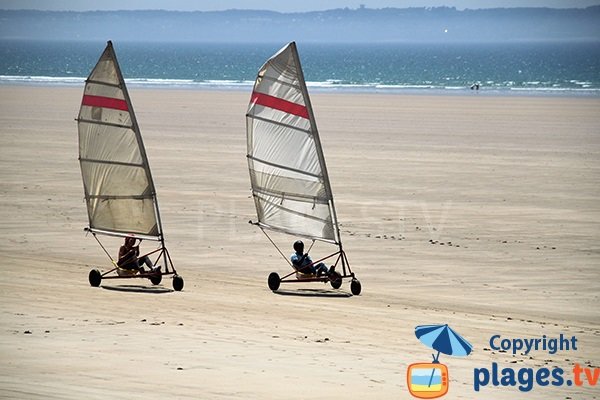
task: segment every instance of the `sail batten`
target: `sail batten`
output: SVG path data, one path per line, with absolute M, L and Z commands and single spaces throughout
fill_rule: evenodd
M 291 42 L 267 61 L 260 69 L 252 92 L 246 116 L 248 153 L 247 157 L 254 200 L 257 212 L 259 226 L 281 232 L 339 244 L 339 230 L 331 191 L 319 137 L 295 44 Z
M 85 82 L 87 84 L 95 84 L 110 87 L 121 89 L 121 84 L 119 83 L 105 82 L 91 79 L 87 78 Z
M 290 167 L 285 165 L 267 161 L 256 157 L 250 156 L 246 156 L 250 159 L 257 162 L 277 168 L 305 175 L 316 178 L 321 178 L 321 175 L 298 169 Z
M 302 90 L 298 84 L 291 83 L 285 80 L 279 79 L 277 77 L 269 76 L 262 76 L 261 79 L 264 80 L 269 80 L 269 81 L 293 88 L 298 90 Z
M 282 198 L 294 199 L 298 201 L 304 201 L 311 204 L 328 204 L 328 198 L 324 197 L 315 197 L 299 193 L 295 193 L 279 191 L 271 190 L 263 188 L 254 188 L 255 195 L 262 194 L 268 196 L 276 196 Z
M 102 121 L 98 121 L 89 119 L 81 118 L 77 118 L 76 121 L 80 123 L 93 123 L 93 124 L 109 126 L 113 127 L 130 129 L 133 127 L 130 125 L 125 125 L 121 124 Z
M 80 162 L 98 163 L 114 165 L 118 165 L 143 168 L 146 166 L 144 164 L 136 163 L 132 163 L 116 161 L 108 160 L 94 159 L 84 158 L 80 158 Z
M 94 232 L 119 236 L 123 234 L 132 234 L 163 239 L 154 185 L 140 132 L 126 87 L 111 42 L 109 42 L 86 82 L 77 120 L 79 136 L 79 158 L 88 213 L 89 229 Z
M 145 199 L 153 199 L 153 194 L 149 194 L 151 195 L 89 195 L 88 197 L 91 199 L 100 199 L 104 200 L 117 199 L 136 199 L 140 200 Z
M 310 130 L 284 123 L 256 116 L 257 115 L 246 115 L 246 117 L 258 120 L 266 123 L 280 126 L 294 130 L 306 133 L 306 134 L 310 134 L 311 132 Z

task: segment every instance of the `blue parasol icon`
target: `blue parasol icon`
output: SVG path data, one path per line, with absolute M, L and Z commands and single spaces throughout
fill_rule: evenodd
M 444 325 L 421 325 L 416 327 L 415 330 L 416 337 L 424 344 L 433 349 L 438 351 L 437 356 L 434 356 L 434 362 L 437 362 L 440 353 L 455 356 L 467 356 L 472 350 L 472 345 L 459 335 L 446 324 Z
M 439 363 L 438 359 L 440 354 L 441 353 L 454 356 L 467 356 L 472 350 L 472 345 L 459 335 L 446 324 L 444 325 L 420 325 L 415 328 L 415 335 L 422 343 L 433 349 L 438 351 L 437 356 L 433 354 L 433 363 Z M 429 383 L 430 387 L 433 378 L 433 371 Z

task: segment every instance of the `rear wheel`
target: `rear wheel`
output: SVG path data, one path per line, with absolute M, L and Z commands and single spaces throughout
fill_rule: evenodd
M 351 283 L 351 291 L 353 295 L 359 295 L 361 292 L 361 284 L 359 280 L 355 279 L 353 279 Z
M 158 273 L 157 274 L 150 277 L 149 278 L 152 284 L 154 285 L 158 285 L 161 283 L 162 279 L 162 274 Z
M 341 287 L 342 283 L 342 278 L 340 274 L 336 272 L 332 272 L 334 273 L 330 274 L 329 278 L 331 286 L 335 289 L 339 289 Z
M 184 285 L 184 281 L 182 277 L 178 275 L 174 275 L 172 284 L 175 291 L 180 291 L 183 289 Z
M 275 291 L 280 287 L 281 280 L 279 276 L 276 272 L 273 272 L 269 275 L 268 280 L 268 285 L 270 290 Z
M 102 275 L 98 269 L 92 269 L 89 273 L 88 277 L 90 285 L 94 287 L 98 287 L 100 284 L 102 279 Z

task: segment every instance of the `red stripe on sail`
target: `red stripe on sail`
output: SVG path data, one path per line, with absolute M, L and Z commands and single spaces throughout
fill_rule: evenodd
M 96 107 L 108 108 L 117 110 L 128 111 L 128 106 L 126 101 L 121 99 L 112 98 L 100 96 L 88 95 L 83 95 L 82 105 Z
M 262 93 L 254 92 L 252 93 L 251 102 L 257 104 L 285 112 L 307 119 L 309 119 L 308 111 L 306 107 L 302 105 L 298 104 L 279 98 L 269 95 Z

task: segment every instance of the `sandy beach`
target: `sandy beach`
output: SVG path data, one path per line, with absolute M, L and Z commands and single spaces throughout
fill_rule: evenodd
M 249 92 L 129 88 L 156 184 L 167 245 L 185 286 L 182 292 L 172 292 L 169 278 L 156 288 L 147 280 L 106 280 L 100 288 L 89 287 L 88 272 L 92 268 L 108 269 L 110 263 L 92 236 L 86 236 L 87 217 L 79 168 L 76 118 L 83 89 L 79 87 L 0 86 L 0 355 L 0 398 L 23 399 L 409 399 L 406 371 L 411 363 L 431 362 L 431 351 L 414 336 L 416 325 L 449 324 L 474 346 L 469 357 L 440 356 L 450 375 L 448 399 L 599 399 L 599 388 L 588 385 L 535 386 L 526 394 L 514 386 L 487 385 L 474 392 L 474 371 L 497 364 L 500 368 L 563 369 L 565 380 L 573 378 L 573 365 L 600 368 L 600 98 L 457 95 L 448 96 L 315 93 L 312 97 L 348 258 L 364 289 L 360 296 L 352 296 L 347 282 L 337 291 L 325 284 L 286 285 L 274 294 L 265 283 L 270 272 L 288 273 L 289 267 L 259 230 L 247 223 L 255 217 L 246 162 L 245 115 Z M 577 338 L 577 350 L 506 352 L 490 349 L 490 338 L 557 338 L 561 335 Z M 274 234 L 273 239 L 291 255 L 294 237 Z M 320 242 L 310 251 L 314 258 L 334 250 Z M 106 237 L 107 248 L 116 256 L 121 240 Z M 142 248 L 152 250 L 155 243 L 143 242 Z

